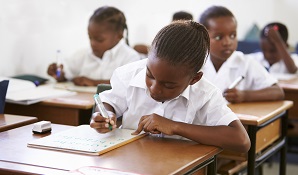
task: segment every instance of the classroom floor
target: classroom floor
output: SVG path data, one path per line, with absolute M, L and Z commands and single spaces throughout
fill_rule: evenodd
M 298 139 L 297 137 L 295 138 L 288 138 L 288 143 L 289 143 L 288 147 L 287 160 L 286 175 L 297 175 L 298 173 Z M 265 163 L 263 167 L 263 175 L 278 175 L 279 173 L 279 157 L 277 154 L 273 159 L 272 161 L 267 161 L 270 163 Z

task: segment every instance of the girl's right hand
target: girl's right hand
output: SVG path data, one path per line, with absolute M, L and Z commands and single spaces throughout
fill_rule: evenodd
M 66 81 L 63 70 L 63 65 L 60 65 L 60 69 L 61 71 L 59 77 L 57 75 L 57 71 L 58 67 L 56 63 L 51 63 L 53 64 L 50 64 L 47 71 L 48 75 L 52 76 L 53 77 L 59 82 Z
M 112 131 L 109 128 L 109 124 L 111 124 L 113 129 L 117 127 L 116 124 L 116 115 L 114 113 L 110 112 L 108 112 L 108 113 L 110 117 L 110 121 L 108 118 L 104 118 L 100 113 L 101 112 L 95 112 L 94 114 L 93 112 L 90 122 L 90 127 L 96 129 L 97 132 L 102 133 L 106 133 Z

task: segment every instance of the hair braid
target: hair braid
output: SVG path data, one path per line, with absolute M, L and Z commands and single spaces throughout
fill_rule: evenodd
M 208 32 L 204 26 L 200 24 L 193 21 L 175 21 L 161 29 L 156 36 L 153 41 L 149 52 L 149 56 L 155 56 L 159 58 L 159 59 L 163 59 L 174 65 L 183 65 L 188 67 L 195 72 L 199 71 L 205 62 L 210 50 L 210 42 Z

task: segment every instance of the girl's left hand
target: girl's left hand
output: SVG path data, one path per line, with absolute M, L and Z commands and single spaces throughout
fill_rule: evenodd
M 93 81 L 90 79 L 86 77 L 82 76 L 83 77 L 76 77 L 71 81 L 73 81 L 75 85 L 82 86 L 93 86 Z
M 160 116 L 156 114 L 152 114 L 150 115 L 142 116 L 139 122 L 138 127 L 136 131 L 131 134 L 133 134 L 135 135 L 140 133 L 142 130 L 146 132 L 149 132 L 153 134 L 158 134 L 162 133 L 167 135 L 171 135 L 175 134 L 173 132 L 175 122 L 164 117 Z

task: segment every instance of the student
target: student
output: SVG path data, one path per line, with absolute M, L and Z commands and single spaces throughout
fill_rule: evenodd
M 220 6 L 212 6 L 204 11 L 200 17 L 200 21 L 208 30 L 210 38 L 210 54 L 203 68 L 204 76 L 210 81 L 223 91 L 223 94 L 227 101 L 231 103 L 236 103 L 252 101 L 279 100 L 284 98 L 283 90 L 277 85 L 277 80 L 272 77 L 259 63 L 252 59 L 247 59 L 242 52 L 236 51 L 237 45 L 237 22 L 231 11 L 224 7 Z M 228 88 L 239 76 L 244 76 L 244 79 L 236 87 Z
M 193 20 L 193 18 L 192 14 L 189 13 L 185 11 L 180 11 L 176 12 L 173 14 L 172 21 L 179 20 Z
M 91 49 L 88 49 L 77 52 L 74 56 L 66 60 L 62 67 L 62 71 L 60 75 L 56 74 L 58 66 L 55 62 L 48 67 L 48 74 L 55 78 L 59 82 L 71 80 L 77 85 L 82 86 L 95 86 L 101 83 L 109 83 L 109 79 L 110 79 L 114 70 L 118 67 L 131 62 L 141 59 L 137 52 L 127 45 L 123 37 L 124 29 L 127 32 L 126 18 L 122 12 L 117 8 L 108 6 L 104 6 L 95 10 L 89 21 L 88 29 L 88 33 L 90 41 Z
M 259 62 L 271 73 L 280 73 L 285 74 L 283 73 L 296 74 L 297 72 L 298 58 L 296 54 L 290 54 L 288 50 L 289 46 L 287 42 L 288 36 L 288 32 L 287 28 L 284 24 L 277 22 L 273 22 L 266 25 L 262 30 L 260 36 L 260 44 L 262 51 L 248 55 L 251 56 Z
M 206 80 L 200 70 L 210 49 L 208 33 L 204 26 L 193 21 L 175 21 L 161 29 L 153 41 L 149 52 L 148 59 L 146 59 L 129 64 L 116 69 L 111 79 L 112 90 L 101 92 L 100 96 L 106 108 L 110 114 L 111 120 L 102 117 L 98 111 L 93 114 L 89 125 L 101 133 L 109 132 L 108 125 L 108 121 L 115 129 L 116 117 L 123 116 L 122 123 L 122 128 L 134 129 L 133 134 L 137 134 L 143 131 L 153 134 L 157 134 L 162 137 L 181 138 L 186 138 L 204 144 L 213 145 L 240 152 L 247 152 L 250 147 L 250 141 L 246 131 L 237 117 L 227 106 L 220 91 Z M 219 138 L 217 133 L 221 133 Z

